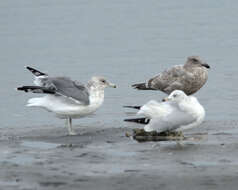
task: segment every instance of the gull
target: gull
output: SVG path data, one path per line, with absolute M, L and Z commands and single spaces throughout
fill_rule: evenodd
M 85 85 L 78 81 L 74 81 L 67 77 L 51 77 L 47 74 L 30 67 L 26 67 L 35 77 L 34 82 L 35 86 L 22 86 L 17 88 L 17 90 L 22 91 L 36 93 L 44 94 L 46 96 L 34 98 L 29 99 L 27 106 L 32 107 L 40 107 L 45 109 L 48 111 L 55 113 L 57 117 L 62 119 L 66 119 L 66 124 L 68 128 L 69 135 L 76 135 L 76 134 L 72 127 L 72 118 L 79 118 L 84 117 L 96 111 L 102 104 L 104 100 L 104 88 L 109 87 L 116 88 L 116 85 L 109 82 L 103 77 L 99 76 L 93 76 L 89 82 Z
M 159 90 L 164 92 L 169 95 L 172 91 L 177 90 L 182 90 L 188 95 L 194 94 L 196 92 L 205 84 L 208 78 L 208 70 L 210 67 L 208 64 L 201 60 L 202 59 L 198 56 L 189 56 L 187 59 L 186 63 L 183 65 L 176 65 L 161 73 L 145 82 L 146 83 L 133 84 L 132 87 L 139 90 Z
M 123 121 L 133 122 L 138 123 L 145 124 L 144 129 L 146 132 L 157 131 L 158 133 L 168 131 L 181 131 L 193 128 L 199 126 L 203 122 L 205 115 L 205 111 L 203 107 L 199 102 L 196 97 L 192 96 L 187 96 L 183 91 L 179 90 L 175 90 L 166 98 L 162 102 L 158 102 L 154 100 L 149 101 L 149 102 L 142 106 L 124 106 L 126 107 L 138 109 L 137 115 L 140 115 L 144 117 L 130 119 L 126 119 Z

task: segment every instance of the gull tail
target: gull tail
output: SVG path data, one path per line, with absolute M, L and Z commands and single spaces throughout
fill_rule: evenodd
M 29 107 L 43 107 L 44 103 L 44 97 L 41 97 L 37 98 L 33 98 L 29 99 L 26 106 Z
M 31 72 L 33 72 L 31 73 L 37 77 L 42 76 L 47 76 L 47 74 L 39 71 L 33 68 L 32 67 L 26 66 L 26 70 L 27 69 Z
M 39 93 L 54 94 L 55 94 L 55 91 L 51 89 L 45 87 L 35 86 L 21 86 L 23 87 L 18 87 L 17 90 L 26 92 Z
M 138 111 L 141 107 L 142 106 L 124 106 L 122 107 L 127 108 L 138 109 Z
M 132 122 L 142 124 L 148 124 L 150 120 L 151 119 L 145 118 L 135 118 L 131 119 L 126 119 L 123 121 L 128 122 Z
M 135 89 L 142 90 L 154 90 L 152 88 L 148 87 L 149 86 L 145 83 L 140 83 L 136 84 L 134 84 L 131 86 Z

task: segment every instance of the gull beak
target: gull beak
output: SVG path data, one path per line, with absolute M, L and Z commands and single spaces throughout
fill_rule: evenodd
M 108 83 L 108 86 L 112 88 L 116 88 L 116 85 L 112 83 Z
M 209 69 L 210 69 L 210 66 L 206 63 L 202 63 L 204 64 L 200 64 L 203 66 Z
M 162 101 L 163 102 L 169 101 L 169 98 L 167 97 L 165 98 L 163 98 Z

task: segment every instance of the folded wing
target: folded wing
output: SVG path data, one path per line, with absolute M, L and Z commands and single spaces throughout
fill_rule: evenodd
M 27 92 L 40 93 L 49 94 L 53 94 L 57 96 L 62 96 L 70 99 L 74 101 L 79 104 L 88 105 L 90 104 L 89 95 L 90 95 L 87 87 L 81 83 L 77 81 L 74 81 L 67 77 L 51 77 L 47 75 L 47 74 L 28 66 L 26 67 L 35 77 L 34 84 L 37 86 L 26 86 L 18 87 L 17 90 L 19 90 Z
M 41 86 L 44 87 L 51 89 L 54 89 L 56 94 L 59 95 L 66 97 L 80 104 L 88 105 L 89 103 L 89 92 L 86 86 L 81 83 L 77 81 L 74 81 L 69 78 L 65 77 L 45 77 L 41 79 Z
M 172 92 L 174 90 L 184 90 L 184 86 L 186 83 L 186 81 L 191 81 L 194 77 L 192 73 L 185 70 L 182 65 L 177 65 L 161 73 L 155 77 L 149 80 L 148 85 L 150 88 L 163 91 L 167 93 L 168 94 Z
M 183 125 L 186 125 L 195 121 L 196 119 L 187 113 L 179 109 L 179 107 L 173 102 L 165 102 L 159 103 L 155 101 L 150 101 L 150 102 L 144 105 L 138 113 L 140 115 L 142 115 L 146 117 L 146 118 L 150 118 L 150 122 L 146 125 L 144 129 L 149 132 L 150 131 L 154 131 L 161 132 L 170 130 L 174 130 Z

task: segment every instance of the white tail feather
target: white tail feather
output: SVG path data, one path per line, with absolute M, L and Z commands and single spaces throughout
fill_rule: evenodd
M 32 107 L 36 107 L 34 106 L 39 107 L 43 106 L 43 98 L 41 97 L 39 98 L 33 98 L 29 99 L 27 105 L 25 106 Z

